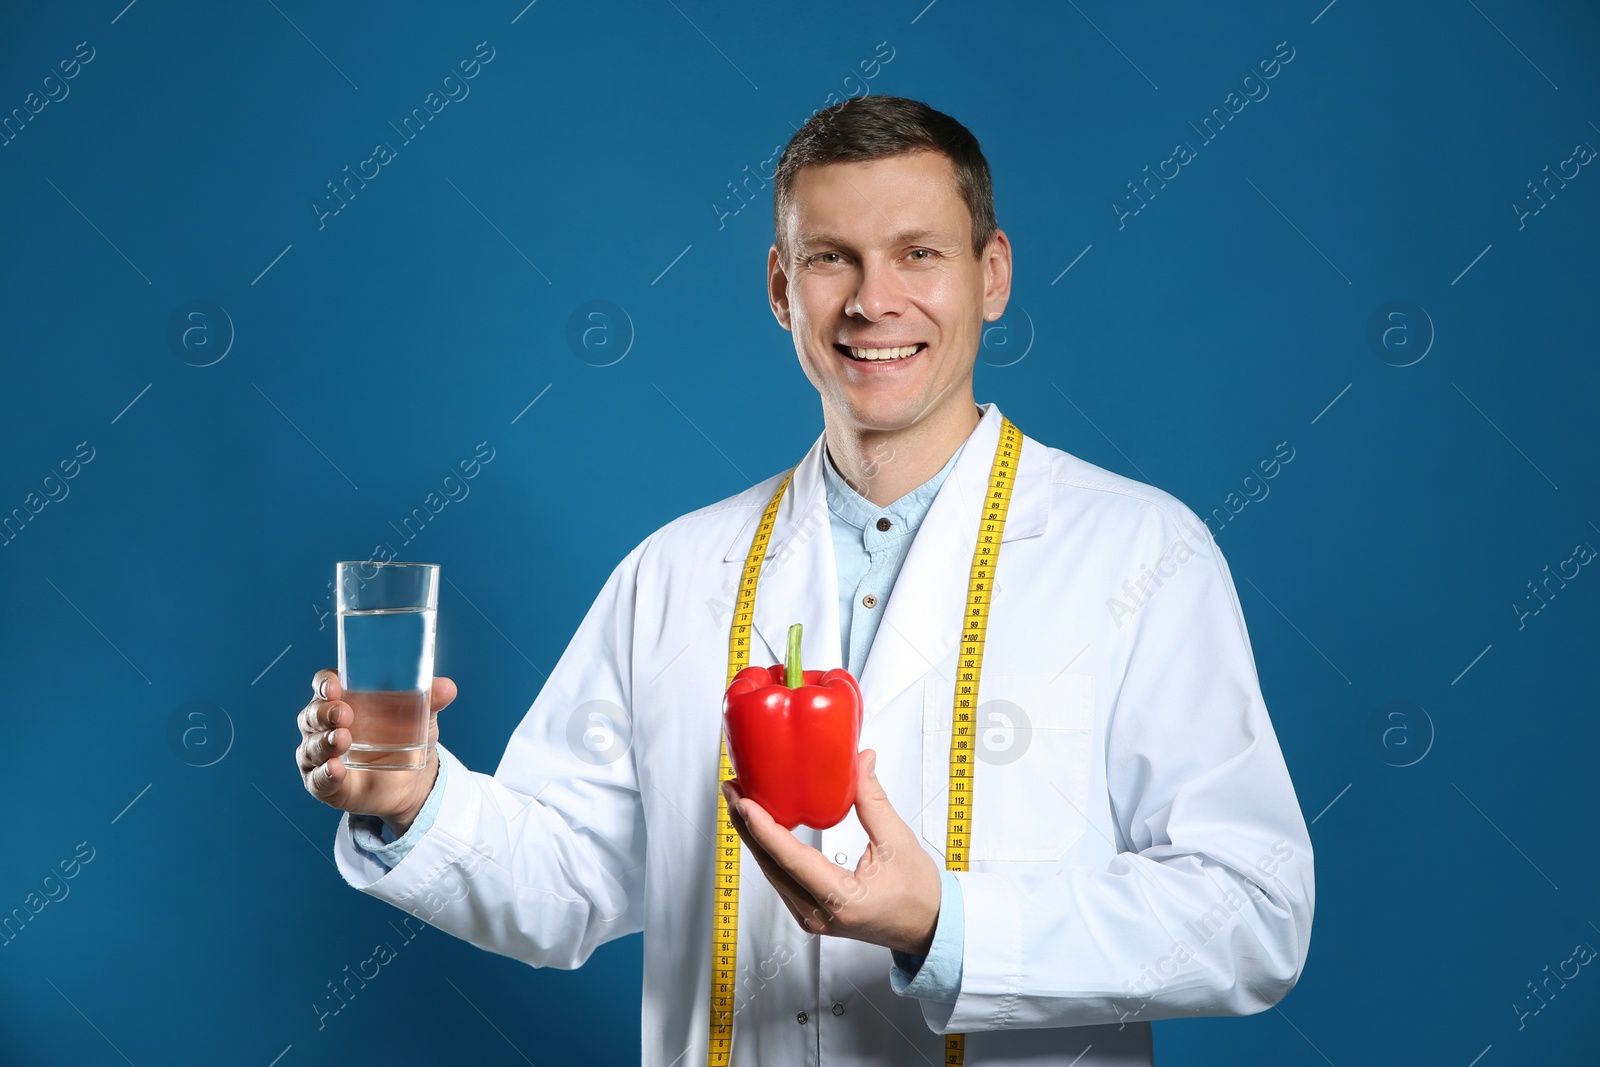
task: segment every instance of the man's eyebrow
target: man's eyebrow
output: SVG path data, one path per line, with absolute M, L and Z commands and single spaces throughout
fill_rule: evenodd
M 889 244 L 897 245 L 934 238 L 936 242 L 952 244 L 956 242 L 956 237 L 943 231 L 925 227 L 905 229 L 889 237 Z M 849 243 L 844 238 L 824 232 L 806 232 L 798 235 L 798 246 L 803 248 L 823 245 L 848 247 Z

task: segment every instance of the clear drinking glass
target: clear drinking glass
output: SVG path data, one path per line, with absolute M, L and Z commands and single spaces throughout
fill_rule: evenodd
M 439 565 L 423 563 L 384 563 L 369 561 L 339 561 L 336 566 L 339 677 L 343 691 L 342 700 L 353 708 L 352 742 L 343 760 L 348 768 L 367 770 L 417 770 L 426 766 L 431 691 L 434 669 Z

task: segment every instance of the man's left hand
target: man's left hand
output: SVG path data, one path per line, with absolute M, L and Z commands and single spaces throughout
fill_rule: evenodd
M 940 913 L 941 871 L 910 826 L 895 811 L 875 774 L 876 752 L 870 749 L 858 753 L 858 781 L 855 810 L 870 843 L 853 873 L 832 862 L 818 850 L 804 844 L 753 801 L 740 795 L 734 781 L 725 781 L 722 786 L 733 826 L 801 927 L 808 932 L 846 937 L 884 946 L 914 956 L 927 957 Z

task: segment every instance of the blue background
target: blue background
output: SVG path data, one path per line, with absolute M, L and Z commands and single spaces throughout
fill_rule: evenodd
M 94 857 L 0 949 L 0 1062 L 82 1064 L 415 1062 L 452 1052 L 479 1063 L 636 1061 L 641 941 L 608 944 L 579 972 L 538 971 L 425 929 L 321 1030 L 312 1005 L 394 931 L 401 912 L 346 887 L 330 863 L 336 815 L 306 795 L 293 762 L 310 675 L 336 659 L 328 584 L 335 559 L 367 557 L 483 441 L 494 457 L 399 555 L 443 564 L 438 668 L 462 687 L 441 728 L 466 763 L 488 771 L 613 564 L 658 525 L 791 465 L 821 430 L 820 408 L 763 296 L 772 188 L 734 193 L 816 108 L 860 91 L 918 97 L 964 121 L 984 144 L 1017 270 L 1010 311 L 985 337 L 976 386 L 1033 437 L 1170 491 L 1212 522 L 1239 586 L 1265 695 L 1316 846 L 1318 914 L 1304 978 L 1280 1006 L 1253 1017 L 1156 1023 L 1160 1064 L 1593 1064 L 1600 1035 L 1600 975 L 1587 966 L 1539 1010 L 1527 987 L 1600 935 L 1593 829 L 1599 576 L 1587 565 L 1541 607 L 1526 586 L 1600 538 L 1595 436 L 1598 176 L 1587 165 L 1535 214 L 1529 184 L 1600 138 L 1594 7 L 1580 3 L 1232 3 L 1217 7 L 814 2 L 777 7 L 706 0 L 635 3 L 178 5 L 114 0 L 0 14 L 0 115 L 45 92 L 68 94 L 8 129 L 0 157 L 6 235 L 0 269 L 0 516 L 24 508 L 0 549 L 4 683 L 11 693 L 0 914 L 19 908 L 84 841 Z M 1191 130 L 1285 40 L 1295 55 L 1210 145 Z M 392 131 L 482 41 L 494 57 L 410 144 Z M 1198 156 L 1135 215 L 1127 185 L 1185 139 Z M 382 139 L 399 151 L 336 215 L 326 186 Z M 1283 441 L 1295 456 L 1235 515 L 1249 473 Z M 612 304 L 587 346 L 568 342 L 568 319 L 592 300 Z M 94 53 L 69 82 L 43 82 L 84 40 Z M 86 441 L 71 481 L 44 481 Z

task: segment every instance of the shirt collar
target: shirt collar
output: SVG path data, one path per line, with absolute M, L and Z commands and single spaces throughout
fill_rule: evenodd
M 896 540 L 913 532 L 919 527 L 946 477 L 954 466 L 964 446 L 964 441 L 950 457 L 942 469 L 921 485 L 884 507 L 874 504 L 855 491 L 836 470 L 825 446 L 823 467 L 828 507 L 832 514 L 862 532 L 871 542 Z M 890 529 L 884 533 L 877 530 L 877 523 L 884 518 L 890 520 Z

